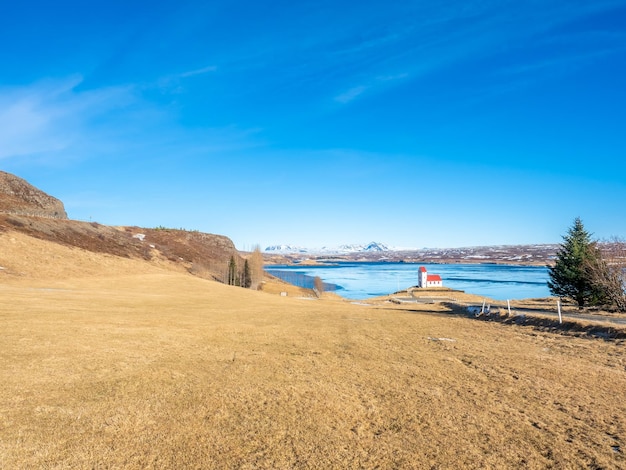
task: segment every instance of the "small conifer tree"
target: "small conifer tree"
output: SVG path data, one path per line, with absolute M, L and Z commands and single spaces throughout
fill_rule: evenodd
M 248 260 L 246 259 L 244 263 L 243 277 L 242 282 L 242 287 L 246 288 L 250 288 L 252 283 L 250 266 Z
M 600 302 L 601 293 L 595 287 L 589 272 L 588 266 L 595 260 L 598 254 L 595 244 L 584 227 L 581 219 L 577 217 L 568 232 L 563 238 L 563 242 L 557 252 L 554 266 L 549 267 L 549 276 L 548 287 L 553 295 L 573 299 L 581 308 L 586 304 L 592 304 Z
M 237 281 L 238 281 L 237 276 L 237 267 L 236 262 L 234 256 L 231 256 L 229 263 L 228 270 L 228 285 L 236 285 Z

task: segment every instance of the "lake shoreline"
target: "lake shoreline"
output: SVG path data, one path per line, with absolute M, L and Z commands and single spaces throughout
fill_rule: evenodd
M 266 272 L 299 287 L 310 288 L 315 277 L 319 277 L 332 288 L 328 289 L 347 299 L 359 300 L 391 294 L 418 285 L 418 267 L 425 266 L 429 273 L 441 275 L 445 287 L 499 300 L 529 298 L 542 298 L 550 296 L 547 286 L 548 272 L 545 266 L 516 265 L 493 263 L 455 263 L 451 264 L 435 263 L 393 263 L 381 261 L 380 262 L 335 262 L 331 264 L 290 264 L 265 266 Z

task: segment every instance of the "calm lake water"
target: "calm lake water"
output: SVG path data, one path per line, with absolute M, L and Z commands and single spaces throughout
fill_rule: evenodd
M 421 264 L 399 263 L 358 263 L 342 262 L 327 266 L 288 266 L 280 265 L 266 266 L 266 271 L 290 283 L 304 287 L 313 287 L 313 277 L 318 276 L 329 285 L 327 291 L 334 287 L 337 294 L 349 299 L 365 299 L 372 297 L 385 295 L 417 285 L 418 272 L 419 266 L 425 266 L 430 274 L 439 274 L 442 278 L 444 286 L 474 294 L 482 295 L 499 300 L 549 297 L 550 293 L 546 283 L 548 279 L 547 267 L 486 264 Z

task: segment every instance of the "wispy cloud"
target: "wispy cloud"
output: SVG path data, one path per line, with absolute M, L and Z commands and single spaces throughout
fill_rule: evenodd
M 401 74 L 391 75 L 385 75 L 377 77 L 376 78 L 377 81 L 383 82 L 387 82 L 399 80 L 409 77 L 409 73 L 399 73 Z
M 335 101 L 340 102 L 338 103 L 346 104 L 352 101 L 358 97 L 366 91 L 369 87 L 361 85 L 362 86 L 357 86 L 350 89 L 345 92 L 340 94 L 335 97 Z
M 180 78 L 188 78 L 193 76 L 202 75 L 213 72 L 217 71 L 218 67 L 213 65 L 212 66 L 208 66 L 198 69 L 185 72 L 178 74 L 179 79 Z
M 405 79 L 409 77 L 409 73 L 399 73 L 401 74 L 389 75 L 383 75 L 372 78 L 366 85 L 361 85 L 353 87 L 335 97 L 334 100 L 342 104 L 347 104 L 355 100 L 368 91 L 379 91 L 385 87 L 390 86 L 394 82 Z
M 491 69 L 485 78 L 483 87 L 475 89 L 470 101 L 474 103 L 497 96 L 533 86 L 540 82 L 564 77 L 580 69 L 592 67 L 594 62 L 624 53 L 626 46 L 622 34 L 599 34 L 595 31 L 584 35 L 551 37 L 538 43 L 537 47 L 541 49 L 542 54 L 528 57 L 525 61 L 519 60 L 514 64 Z M 554 44 L 563 45 L 573 51 L 566 53 L 561 53 L 559 47 L 553 48 Z M 593 39 L 604 36 L 604 41 L 599 42 Z
M 180 94 L 185 92 L 186 88 L 183 81 L 193 77 L 197 77 L 215 72 L 218 70 L 218 66 L 212 65 L 196 69 L 164 76 L 157 80 L 156 85 L 163 93 L 172 94 Z M 155 84 L 150 83 L 145 85 L 148 89 Z
M 193 154 L 207 156 L 261 145 L 257 129 L 239 129 L 235 126 L 220 128 L 202 128 L 186 129 L 177 123 L 177 116 L 164 107 L 144 99 L 141 95 L 142 88 L 131 86 L 112 87 L 85 91 L 79 89 L 82 77 L 71 77 L 66 79 L 43 81 L 22 87 L 0 88 L 0 159 L 35 157 L 51 163 L 61 160 L 94 159 L 110 156 L 131 155 L 137 151 L 158 157 L 169 155 L 183 156 Z
M 600 58 L 610 56 L 625 48 L 612 48 L 612 49 L 589 51 L 571 55 L 555 57 L 544 60 L 524 63 L 501 69 L 499 73 L 504 76 L 512 77 L 521 76 L 521 77 L 528 76 L 540 77 L 549 74 L 561 74 L 566 73 L 570 70 L 585 66 Z
M 72 77 L 67 79 L 42 81 L 29 86 L 6 88 L 0 88 L 0 158 L 18 157 L 44 153 L 55 154 L 72 146 L 86 137 L 91 122 L 96 121 L 103 115 L 114 109 L 130 106 L 135 100 L 129 87 L 106 88 L 93 91 L 77 92 L 75 88 L 81 83 L 81 77 Z
M 568 24 L 623 5 L 623 1 L 610 0 L 572 6 L 568 1 L 552 0 L 535 6 L 488 0 L 483 2 L 474 2 L 462 8 L 443 2 L 439 7 L 419 5 L 399 17 L 396 13 L 387 30 L 360 38 L 358 34 L 336 38 L 325 46 L 331 50 L 333 71 L 328 73 L 335 77 L 338 84 L 348 84 L 342 92 L 333 94 L 335 102 L 348 104 L 368 94 L 379 92 L 400 84 L 399 78 L 413 80 L 448 67 L 457 65 L 462 67 L 501 55 L 506 51 L 516 51 L 522 57 L 532 56 L 533 60 L 519 67 L 517 72 L 547 71 L 551 68 L 570 65 L 574 67 L 591 59 L 615 53 L 623 42 L 623 34 L 596 30 L 583 33 L 583 37 L 568 36 L 562 32 Z M 552 59 L 546 59 L 552 48 L 564 47 L 562 55 Z M 405 70 L 403 74 L 392 74 L 386 77 L 384 70 L 395 69 Z M 492 73 L 497 73 L 498 61 L 491 61 Z M 561 44 L 548 44 L 550 40 Z M 376 78 L 364 79 L 368 75 Z M 545 48 L 539 51 L 539 44 Z

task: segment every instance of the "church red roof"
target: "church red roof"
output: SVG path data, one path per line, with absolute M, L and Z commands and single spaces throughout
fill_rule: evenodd
M 434 281 L 440 281 L 442 280 L 440 276 L 441 275 L 429 275 L 431 274 L 427 275 L 427 281 L 431 282 Z
M 422 272 L 426 272 L 426 268 L 422 266 L 422 267 L 419 268 L 419 271 Z

